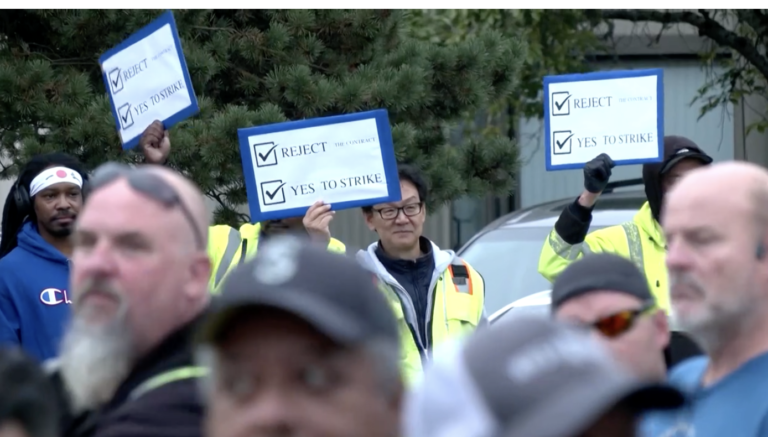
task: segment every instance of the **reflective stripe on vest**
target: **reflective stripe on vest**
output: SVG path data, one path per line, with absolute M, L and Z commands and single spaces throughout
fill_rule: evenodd
M 629 257 L 631 261 L 635 263 L 635 264 L 641 272 L 645 272 L 642 243 L 639 230 L 637 226 L 634 222 L 627 222 L 622 224 L 622 227 L 625 233 L 627 240 L 629 251 Z
M 188 366 L 167 371 L 154 376 L 140 385 L 129 394 L 129 399 L 133 400 L 150 391 L 170 383 L 187 379 L 198 378 L 205 376 L 208 372 L 207 368 L 196 366 Z
M 241 244 L 241 235 L 237 230 L 230 228 L 228 236 L 228 241 L 223 255 L 221 259 L 215 275 L 214 287 L 217 287 L 228 271 L 237 251 Z

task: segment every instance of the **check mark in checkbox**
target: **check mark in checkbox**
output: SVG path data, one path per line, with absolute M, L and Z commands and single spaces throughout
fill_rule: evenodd
M 123 81 L 121 75 L 121 70 L 118 66 L 108 73 L 108 79 L 113 96 L 123 90 L 124 84 L 123 86 Z
M 131 103 L 126 103 L 118 108 L 117 109 L 118 117 L 123 131 L 129 128 L 134 125 L 134 120 L 131 111 Z
M 563 92 L 556 92 L 552 93 L 551 98 L 551 110 L 552 116 L 565 116 L 570 114 L 570 100 L 571 96 L 569 92 L 565 91 Z
M 281 204 L 286 202 L 284 191 L 284 186 L 287 184 L 280 180 L 264 181 L 260 184 L 261 188 L 262 203 L 266 206 L 269 205 L 274 205 Z
M 569 129 L 564 131 L 554 131 L 552 134 L 552 142 L 553 154 L 559 155 L 570 154 L 572 151 L 572 138 L 574 134 Z
M 265 143 L 253 144 L 255 158 L 257 167 L 264 167 L 277 165 L 277 153 L 278 153 L 276 149 L 278 145 L 273 142 L 269 142 Z

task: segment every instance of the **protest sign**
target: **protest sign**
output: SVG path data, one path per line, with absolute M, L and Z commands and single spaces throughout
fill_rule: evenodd
M 663 157 L 663 71 L 659 69 L 614 71 L 544 77 L 544 128 L 547 171 L 582 168 L 584 164 L 602 153 L 608 154 L 618 166 L 662 161 Z
M 198 113 L 198 103 L 194 92 L 181 46 L 175 21 L 171 11 L 167 11 L 157 19 L 100 57 L 99 61 L 119 135 L 124 149 L 129 149 L 136 146 L 143 131 L 155 120 L 161 120 L 166 128 Z
M 366 112 L 289 122 L 243 129 L 238 131 L 246 188 L 252 221 L 257 222 L 264 220 L 303 216 L 314 202 L 321 200 L 337 210 L 400 200 L 401 194 L 390 128 L 386 109 Z

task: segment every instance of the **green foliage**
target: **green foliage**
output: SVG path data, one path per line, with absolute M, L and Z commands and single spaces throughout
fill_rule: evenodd
M 594 31 L 601 22 L 599 11 L 591 10 L 416 10 L 410 14 L 411 35 L 422 40 L 450 45 L 459 43 L 481 32 L 497 30 L 508 36 L 527 42 L 527 54 L 522 60 L 523 64 L 519 83 L 510 99 L 500 98 L 488 109 L 497 114 L 508 104 L 512 105 L 516 116 L 536 118 L 543 116 L 543 108 L 541 98 L 542 80 L 545 75 L 585 72 L 590 70 L 585 54 L 605 51 L 605 39 Z
M 246 201 L 236 132 L 237 128 L 386 107 L 389 112 L 398 159 L 423 167 L 433 187 L 432 197 L 439 203 L 461 196 L 509 192 L 514 186 L 518 162 L 515 144 L 505 137 L 469 138 L 454 147 L 448 145 L 446 131 L 464 115 L 518 92 L 518 78 L 527 47 L 515 35 L 481 29 L 468 38 L 447 46 L 412 38 L 405 33 L 406 12 L 390 10 L 181 10 L 175 12 L 184 51 L 201 110 L 199 115 L 173 128 L 171 165 L 191 177 L 205 193 L 220 202 L 216 222 L 235 224 L 243 219 L 233 209 Z M 98 56 L 159 15 L 160 11 L 124 10 L 70 10 L 46 11 L 14 10 L 0 15 L 0 145 L 3 155 L 17 163 L 36 153 L 58 150 L 76 154 L 91 168 L 108 159 L 133 160 L 135 155 L 121 153 L 98 62 Z M 15 165 L 0 172 L 5 178 L 15 175 Z
M 528 43 L 528 53 L 524 60 L 519 86 L 509 102 L 517 116 L 541 117 L 543 113 L 541 98 L 542 78 L 546 75 L 586 72 L 590 70 L 589 58 L 594 54 L 612 55 L 612 20 L 627 20 L 637 23 L 658 23 L 668 32 L 680 32 L 670 26 L 681 24 L 695 26 L 700 36 L 707 38 L 710 43 L 701 56 L 710 73 L 707 81 L 699 90 L 691 105 L 699 104 L 700 117 L 727 104 L 740 103 L 745 96 L 757 96 L 768 100 L 768 11 L 759 9 L 747 10 L 683 10 L 618 9 L 614 10 L 417 10 L 410 14 L 411 35 L 423 40 L 453 44 L 482 31 L 499 29 L 503 34 L 520 38 Z M 768 115 L 763 114 L 762 118 L 747 126 L 747 132 L 768 130 Z M 488 108 L 492 114 L 498 114 L 508 102 L 500 100 Z M 660 35 L 646 35 L 653 39 Z

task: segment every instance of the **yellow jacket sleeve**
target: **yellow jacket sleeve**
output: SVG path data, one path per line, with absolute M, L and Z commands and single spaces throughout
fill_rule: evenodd
M 621 226 L 612 226 L 589 233 L 582 243 L 572 245 L 568 243 L 558 234 L 556 229 L 552 229 L 543 245 L 538 265 L 538 270 L 549 282 L 554 282 L 561 272 L 572 262 L 580 258 L 586 253 L 609 252 L 624 255 L 627 246 L 625 234 Z
M 218 276 L 219 280 L 230 266 L 221 266 L 222 260 L 227 249 L 228 244 L 231 244 L 231 240 L 236 240 L 239 245 L 240 237 L 239 231 L 227 225 L 215 225 L 209 227 L 209 235 L 207 251 L 211 264 L 211 276 L 209 280 L 209 290 L 215 290 Z M 219 272 L 220 267 L 223 267 L 223 271 Z

